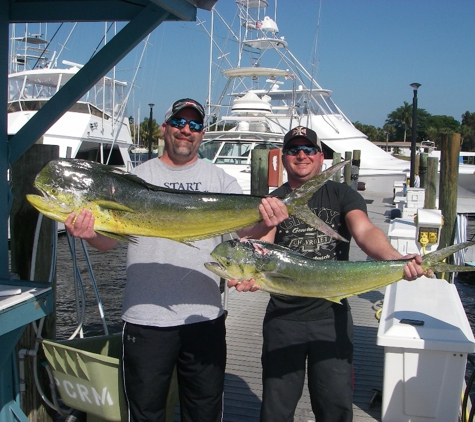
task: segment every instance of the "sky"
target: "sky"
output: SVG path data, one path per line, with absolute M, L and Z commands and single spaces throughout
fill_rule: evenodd
M 449 115 L 460 121 L 463 113 L 475 111 L 475 0 L 323 0 L 281 0 L 277 7 L 276 19 L 279 30 L 278 36 L 284 36 L 293 54 L 310 72 L 313 66 L 315 78 L 321 87 L 332 90 L 334 102 L 352 122 L 382 127 L 389 113 L 407 102 L 412 104 L 413 91 L 409 84 L 416 82 L 421 84 L 418 93 L 418 107 L 434 115 Z M 204 29 L 209 27 L 211 16 L 210 11 L 198 10 L 198 22 L 165 22 L 151 33 L 128 103 L 128 114 L 139 120 L 149 116 L 150 110 L 148 104 L 153 103 L 153 116 L 160 124 L 167 109 L 175 99 L 190 97 L 204 103 L 208 93 L 210 40 Z M 86 62 L 99 42 L 104 30 L 103 23 L 90 23 L 77 26 L 60 58 L 82 63 Z M 143 42 L 117 65 L 116 74 L 118 78 L 131 81 L 143 49 Z M 216 9 L 227 19 L 232 20 L 236 10 L 235 0 L 217 0 Z M 269 14 L 274 19 L 274 0 L 269 0 Z M 60 48 L 52 44 L 50 49 Z

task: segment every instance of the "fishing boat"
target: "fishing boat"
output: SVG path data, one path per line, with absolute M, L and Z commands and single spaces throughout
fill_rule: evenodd
M 346 151 L 361 150 L 360 174 L 394 174 L 408 172 L 408 162 L 400 160 L 370 142 L 365 134 L 359 131 L 332 100 L 332 91 L 321 87 L 314 78 L 313 74 L 304 67 L 292 53 L 284 36 L 280 36 L 276 16 L 271 18 L 272 11 L 267 0 L 236 0 L 236 25 L 232 28 L 215 8 L 212 17 L 213 27 L 208 30 L 213 37 L 210 58 L 215 67 L 210 66 L 210 88 L 207 102 L 209 119 L 206 136 L 200 151 L 201 157 L 212 161 L 237 178 L 245 192 L 249 192 L 250 166 L 250 151 L 257 146 L 270 149 L 282 146 L 283 137 L 288 130 L 299 125 L 307 126 L 315 130 L 322 142 L 327 166 L 331 165 L 334 153 L 339 153 L 344 158 Z M 211 92 L 219 85 L 218 78 L 224 78 L 224 88 L 219 93 Z M 223 39 L 226 47 L 219 46 L 215 39 Z M 236 45 L 236 51 L 228 51 L 227 45 Z M 224 24 L 225 36 L 220 33 L 220 24 Z M 275 0 L 274 11 L 277 5 Z
M 59 157 L 80 158 L 130 169 L 132 165 L 129 150 L 133 145 L 126 110 L 126 104 L 130 88 L 128 83 L 106 75 L 100 80 L 50 128 L 38 142 L 44 144 L 59 145 Z M 51 43 L 42 32 L 46 32 L 44 26 L 39 26 L 39 33 L 31 33 L 32 25 L 16 25 L 11 25 L 10 43 L 10 65 L 8 79 L 8 136 L 14 136 L 50 98 L 75 75 L 83 65 L 62 59 L 61 68 L 58 63 L 61 53 L 48 51 L 48 47 Z
M 399 175 L 401 182 L 410 170 L 410 163 L 406 160 L 401 160 L 369 140 L 366 135 L 359 131 L 332 99 L 332 91 L 320 86 L 311 71 L 306 69 L 292 52 L 284 36 L 280 34 L 277 22 L 277 1 L 261 0 L 236 0 L 236 13 L 234 19 L 224 16 L 218 11 L 219 4 L 213 9 L 210 28 L 205 28 L 211 38 L 209 90 L 207 104 L 209 118 L 206 135 L 200 151 L 201 158 L 212 161 L 236 178 L 246 193 L 250 191 L 250 151 L 257 146 L 268 149 L 281 147 L 284 134 L 293 127 L 300 125 L 312 128 L 322 141 L 325 157 L 325 166 L 329 167 L 336 152 L 344 157 L 347 152 L 360 151 L 359 176 L 388 175 Z M 459 173 L 474 174 L 475 166 L 465 159 L 460 164 Z

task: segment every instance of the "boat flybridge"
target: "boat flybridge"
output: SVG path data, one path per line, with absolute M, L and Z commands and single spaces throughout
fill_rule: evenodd
M 360 174 L 404 174 L 408 169 L 408 163 L 394 157 L 369 141 L 366 136 L 357 129 L 332 100 L 332 92 L 319 86 L 311 73 L 305 69 L 291 52 L 285 39 L 277 36 L 278 28 L 275 20 L 267 15 L 268 1 L 236 0 L 238 27 L 234 29 L 224 22 L 228 35 L 239 47 L 234 56 L 214 42 L 211 55 L 213 61 L 219 68 L 219 76 L 224 78 L 224 87 L 215 102 L 210 88 L 208 103 L 209 120 L 204 142 L 200 151 L 201 157 L 214 162 L 236 177 L 247 193 L 250 183 L 250 152 L 254 147 L 271 148 L 281 147 L 284 134 L 293 127 L 301 125 L 313 128 L 323 143 L 326 166 L 331 165 L 334 153 L 340 153 L 343 158 L 347 151 L 361 150 Z M 210 79 L 210 87 L 216 88 L 220 83 Z M 218 12 L 212 11 L 223 21 L 223 17 Z M 214 27 L 210 34 L 218 34 Z M 233 57 L 237 65 L 232 63 Z
M 45 144 L 58 145 L 60 157 L 85 159 L 130 169 L 132 165 L 129 150 L 133 144 L 131 137 L 128 119 L 125 115 L 128 83 L 106 76 L 98 82 L 51 127 L 38 142 Z M 48 57 L 47 41 L 39 36 L 28 35 L 26 26 L 24 35 L 18 37 L 12 36 L 10 71 L 8 77 L 8 135 L 15 135 L 47 101 L 77 73 L 82 65 L 63 60 L 64 68 L 57 67 L 57 56 Z

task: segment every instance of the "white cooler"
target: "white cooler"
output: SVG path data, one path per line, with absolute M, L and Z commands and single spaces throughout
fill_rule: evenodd
M 382 422 L 457 422 L 461 400 L 467 355 L 475 351 L 475 340 L 455 286 L 442 279 L 431 279 L 422 277 L 412 282 L 402 280 L 387 287 L 378 331 L 377 344 L 384 347 L 384 373 L 382 411 Z M 408 323 L 402 323 L 405 318 Z

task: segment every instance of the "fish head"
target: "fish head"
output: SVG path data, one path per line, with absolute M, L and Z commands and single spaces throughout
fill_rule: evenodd
M 34 183 L 35 188 L 40 191 L 41 195 L 27 195 L 27 200 L 39 211 L 45 215 L 57 221 L 63 222 L 71 212 L 77 212 L 84 207 L 91 194 L 94 190 L 90 188 L 94 183 L 94 174 L 91 170 L 91 163 L 85 160 L 59 159 L 48 162 L 36 177 Z
M 65 191 L 72 192 L 88 191 L 94 182 L 91 169 L 93 164 L 85 160 L 57 159 L 47 163 L 36 177 L 34 183 L 35 187 L 44 194 L 51 196 L 57 196 L 63 194 Z
M 244 280 L 257 279 L 259 275 L 259 263 L 255 253 L 255 250 L 251 242 L 236 240 L 235 239 L 219 243 L 211 253 L 211 256 L 217 261 L 205 263 L 205 267 L 212 272 L 225 279 Z

